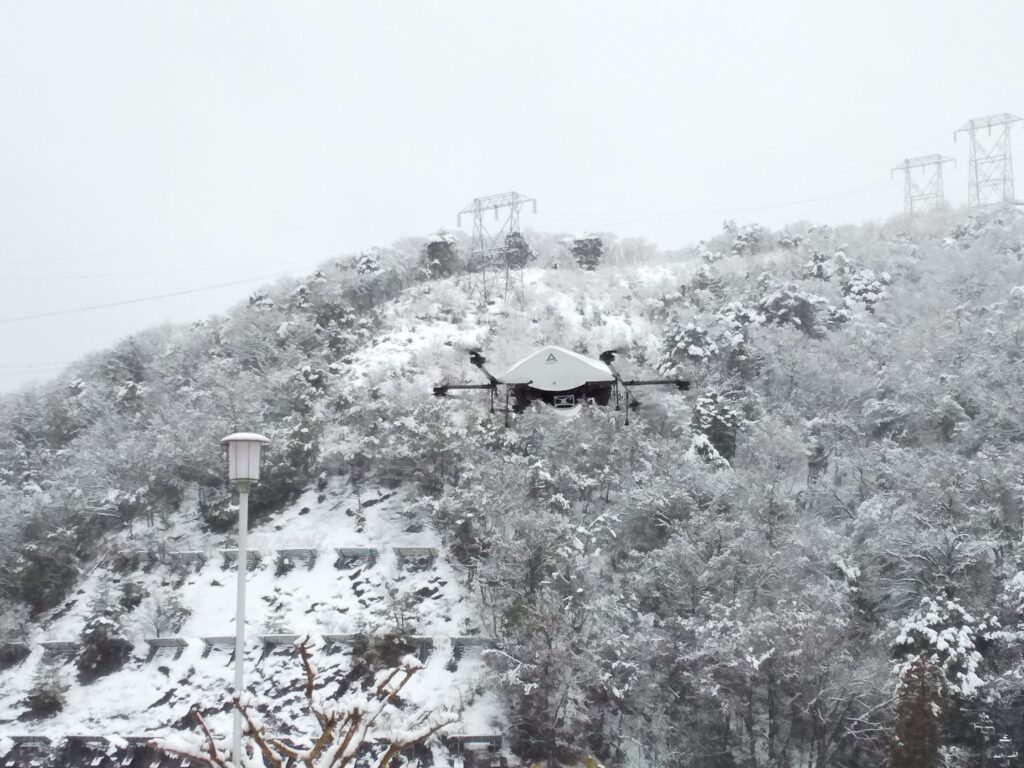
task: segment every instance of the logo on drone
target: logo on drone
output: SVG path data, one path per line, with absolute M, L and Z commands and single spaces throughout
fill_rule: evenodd
M 548 357 L 547 357 L 545 362 L 548 363 L 557 363 L 558 361 L 554 354 L 553 353 L 549 353 Z

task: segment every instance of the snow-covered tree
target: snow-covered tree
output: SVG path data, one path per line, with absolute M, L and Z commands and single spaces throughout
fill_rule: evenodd
M 980 647 L 989 641 L 989 635 L 999 630 L 994 618 L 976 619 L 954 599 L 937 600 L 927 597 L 922 599 L 919 609 L 906 620 L 893 644 L 894 651 L 901 660 L 897 668 L 897 675 L 901 680 L 912 673 L 917 674 L 920 659 L 936 674 L 943 694 L 967 697 L 975 695 L 984 683 L 979 675 L 982 662 Z
M 601 236 L 590 234 L 581 234 L 568 239 L 568 247 L 575 261 L 581 269 L 592 271 L 599 265 L 604 254 L 604 244 Z
M 733 458 L 736 452 L 737 434 L 743 422 L 742 414 L 720 393 L 714 390 L 709 390 L 698 397 L 694 404 L 691 425 L 692 433 L 695 439 L 705 439 L 716 455 L 727 461 Z M 701 448 L 692 448 L 699 453 Z M 712 461 L 713 457 L 705 457 Z
M 147 637 L 160 637 L 176 634 L 181 628 L 185 621 L 191 613 L 191 609 L 184 605 L 176 592 L 170 591 L 162 591 L 150 596 L 141 602 L 136 617 Z
M 683 372 L 686 368 L 707 363 L 717 357 L 719 350 L 709 331 L 690 320 L 684 325 L 678 321 L 670 322 L 666 330 L 664 341 L 664 351 L 658 368 L 668 376 Z
M 422 262 L 428 273 L 433 278 L 442 278 L 455 274 L 461 267 L 455 238 L 443 229 L 428 239 L 423 248 Z
M 33 678 L 33 683 L 27 695 L 28 714 L 33 718 L 42 718 L 49 717 L 63 710 L 66 703 L 66 694 L 70 686 L 60 668 L 42 664 L 37 670 Z
M 885 271 L 877 277 L 872 269 L 863 269 L 852 273 L 844 279 L 841 286 L 843 294 L 849 306 L 861 306 L 869 312 L 873 312 L 876 304 L 885 295 L 887 283 L 891 282 L 891 277 Z
M 132 643 L 120 621 L 117 617 L 100 613 L 87 620 L 80 636 L 82 649 L 76 661 L 80 678 L 85 682 L 89 682 L 97 678 L 111 673 L 121 668 L 131 654 Z

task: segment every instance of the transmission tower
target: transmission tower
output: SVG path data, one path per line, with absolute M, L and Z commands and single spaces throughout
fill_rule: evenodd
M 948 162 L 955 162 L 955 160 L 936 154 L 905 159 L 900 165 L 892 169 L 891 176 L 897 171 L 904 171 L 904 197 L 905 213 L 912 216 L 916 212 L 935 209 L 941 205 L 944 199 L 943 182 L 943 165 Z M 915 178 L 913 173 L 916 168 L 922 172 Z
M 970 159 L 968 204 L 971 208 L 1015 201 L 1010 134 L 1011 126 L 1023 118 L 1006 113 L 1000 113 L 970 120 L 954 133 L 954 142 L 959 132 L 967 133 L 970 138 Z M 984 129 L 984 138 L 978 135 Z
M 511 291 L 522 305 L 525 300 L 522 268 L 527 260 L 522 251 L 525 245 L 520 229 L 520 213 L 527 203 L 532 204 L 533 213 L 537 212 L 537 201 L 514 191 L 475 199 L 458 213 L 458 224 L 461 228 L 462 214 L 473 214 L 473 230 L 469 269 L 476 275 L 475 285 L 480 292 L 481 301 L 487 302 L 495 291 L 497 282 L 504 274 L 504 298 L 506 302 Z M 488 212 L 493 212 L 494 221 L 499 223 L 493 231 L 487 227 L 486 216 Z

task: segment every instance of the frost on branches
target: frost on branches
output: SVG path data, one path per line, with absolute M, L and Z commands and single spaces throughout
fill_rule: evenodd
M 308 636 L 297 645 L 305 678 L 304 694 L 309 714 L 315 723 L 314 737 L 305 739 L 298 733 L 271 735 L 249 701 L 235 697 L 232 704 L 244 721 L 242 751 L 239 759 L 227 752 L 227 739 L 215 737 L 197 708 L 190 714 L 202 732 L 199 740 L 181 737 L 152 742 L 152 746 L 170 755 L 187 759 L 212 768 L 282 768 L 299 765 L 309 768 L 344 768 L 373 759 L 378 768 L 386 768 L 398 754 L 424 742 L 441 729 L 457 721 L 457 714 L 448 712 L 426 712 L 403 708 L 398 695 L 422 666 L 414 655 L 402 657 L 398 667 L 379 672 L 369 690 L 350 689 L 333 698 L 321 696 L 309 652 Z

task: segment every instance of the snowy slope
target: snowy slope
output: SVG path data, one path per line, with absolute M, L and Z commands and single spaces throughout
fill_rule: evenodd
M 271 723 L 305 724 L 298 660 L 292 646 L 267 647 L 262 636 L 310 636 L 316 647 L 315 660 L 324 680 L 344 676 L 353 668 L 353 650 L 344 643 L 331 643 L 330 636 L 402 634 L 432 645 L 423 667 L 403 693 L 412 705 L 425 711 L 458 710 L 461 719 L 446 732 L 476 735 L 500 734 L 505 726 L 500 704 L 489 690 L 480 651 L 468 651 L 456 660 L 452 637 L 488 637 L 477 601 L 466 586 L 466 575 L 450 563 L 437 533 L 415 526 L 401 511 L 411 501 L 408 491 L 363 489 L 357 499 L 349 487 L 334 483 L 321 492 L 309 490 L 288 509 L 262 522 L 250 534 L 250 548 L 262 555 L 248 576 L 246 680 Z M 180 727 L 193 704 L 211 712 L 226 703 L 232 677 L 229 641 L 207 645 L 203 639 L 234 636 L 235 571 L 221 551 L 235 548 L 233 536 L 203 534 L 192 499 L 167 530 L 140 528 L 120 548 L 144 551 L 137 569 L 123 572 L 104 559 L 82 579 L 70 601 L 29 631 L 30 656 L 0 675 L 0 747 L 11 744 L 9 737 L 41 735 L 56 743 L 68 735 L 133 736 L 167 734 Z M 527 307 L 501 302 L 480 306 L 469 275 L 415 286 L 387 306 L 383 333 L 339 367 L 339 373 L 356 391 L 374 389 L 399 400 L 414 401 L 428 395 L 437 381 L 476 380 L 476 371 L 466 364 L 466 349 L 481 347 L 498 370 L 546 343 L 557 343 L 593 354 L 608 348 L 631 348 L 647 361 L 657 357 L 660 338 L 650 312 L 692 275 L 696 264 L 665 260 L 630 267 L 608 267 L 597 273 L 532 269 L 525 273 Z M 192 613 L 176 636 L 184 647 L 160 650 L 152 660 L 146 639 L 154 634 L 141 607 L 123 618 L 135 644 L 133 656 L 123 669 L 86 685 L 77 684 L 74 663 L 43 652 L 42 642 L 78 640 L 92 597 L 129 579 L 140 582 L 148 593 L 173 589 Z M 44 720 L 25 719 L 25 699 L 39 670 L 53 667 L 70 685 L 64 710 Z M 315 562 L 294 561 L 289 572 L 279 573 L 277 549 L 315 549 Z M 427 562 L 403 563 L 395 550 L 402 547 L 435 548 L 439 555 Z M 373 548 L 380 554 L 374 563 L 338 560 L 337 548 Z M 230 732 L 230 714 L 221 711 L 208 717 L 215 731 Z M 202 563 L 180 563 L 167 552 L 203 552 Z M 343 448 L 344 429 L 326 439 L 324 450 Z M 452 403 L 453 409 L 473 407 L 471 403 Z
M 448 729 L 453 733 L 492 734 L 502 731 L 501 711 L 492 695 L 476 693 L 482 688 L 483 667 L 479 652 L 468 651 L 455 663 L 450 637 L 485 634 L 458 573 L 440 556 L 429 562 L 400 563 L 395 547 L 441 547 L 435 533 L 409 530 L 399 511 L 406 500 L 399 492 L 363 499 L 363 507 L 345 491 L 328 489 L 320 498 L 314 490 L 251 532 L 251 546 L 262 555 L 259 564 L 249 572 L 246 671 L 249 690 L 274 722 L 309 726 L 299 684 L 301 673 L 296 653 L 289 644 L 271 650 L 260 640 L 263 635 L 309 635 L 317 647 L 314 657 L 323 681 L 344 676 L 352 666 L 352 648 L 327 643 L 323 635 L 365 634 L 372 637 L 396 632 L 430 639 L 433 645 L 423 667 L 402 694 L 411 704 L 426 711 L 445 709 L 461 711 L 461 721 Z M 66 611 L 33 632 L 31 656 L 0 676 L 0 736 L 43 735 L 55 742 L 68 735 L 132 736 L 165 734 L 173 730 L 194 704 L 213 709 L 224 701 L 233 675 L 229 649 L 208 649 L 201 638 L 234 635 L 235 574 L 218 550 L 234 546 L 229 535 L 205 539 L 206 563 L 188 567 L 156 562 L 144 572 L 120 574 L 105 566 L 97 567 L 81 584 L 77 597 Z M 56 668 L 71 683 L 76 671 L 72 662 L 45 656 L 40 642 L 77 640 L 90 594 L 98 593 L 102 580 L 114 585 L 128 577 L 139 578 L 151 590 L 173 583 L 192 614 L 177 635 L 188 642 L 176 659 L 171 648 L 149 661 L 141 616 L 135 629 L 136 649 L 130 662 L 121 670 L 87 685 L 71 685 L 64 710 L 48 719 L 22 721 L 25 697 L 41 664 Z M 277 576 L 277 549 L 314 549 L 317 555 L 312 567 L 297 559 L 289 572 Z M 336 548 L 375 547 L 380 553 L 375 564 L 338 559 Z M 209 723 L 223 734 L 230 731 L 229 714 L 212 715 Z M 397 628 L 392 605 L 408 602 L 404 625 Z
M 610 348 L 631 348 L 646 360 L 657 360 L 662 342 L 660 330 L 650 316 L 666 296 L 678 294 L 679 286 L 691 277 L 701 262 L 664 259 L 634 266 L 607 267 L 598 272 L 525 269 L 526 307 L 499 300 L 481 307 L 470 275 L 411 288 L 388 307 L 386 329 L 372 345 L 352 357 L 341 373 L 356 388 L 378 387 L 386 395 L 419 398 L 440 380 L 460 381 L 479 380 L 475 370 L 467 364 L 466 349 L 482 348 L 494 371 L 503 370 L 541 346 L 550 343 L 593 355 Z M 740 264 L 717 263 L 720 272 L 741 268 Z M 741 267 L 750 270 L 750 259 Z

